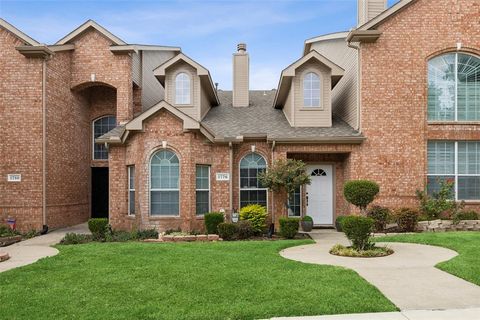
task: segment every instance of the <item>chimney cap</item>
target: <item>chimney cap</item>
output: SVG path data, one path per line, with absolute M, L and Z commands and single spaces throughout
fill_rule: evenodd
M 240 52 L 245 52 L 247 47 L 246 43 L 240 43 L 238 44 L 237 45 L 237 51 Z

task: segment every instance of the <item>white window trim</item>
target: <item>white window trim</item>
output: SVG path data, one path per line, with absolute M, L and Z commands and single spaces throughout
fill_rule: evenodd
M 195 167 L 196 170 L 197 166 L 207 167 L 208 169 L 208 189 L 197 189 L 196 187 L 195 191 L 207 191 L 208 193 L 208 211 L 206 212 L 210 212 L 211 210 L 211 166 L 209 165 L 197 164 Z M 203 214 L 197 214 L 196 209 L 197 203 L 197 199 L 195 199 L 195 213 L 197 217 L 201 217 L 205 215 Z
M 136 197 L 135 186 L 135 174 L 134 176 L 133 187 L 130 183 L 131 179 L 131 171 L 132 167 L 135 171 L 135 166 L 133 165 L 129 165 L 128 167 L 127 165 L 128 179 L 128 215 L 131 216 L 135 216 L 135 213 L 132 214 L 130 209 L 131 201 L 130 193 L 133 191 Z M 134 204 L 135 206 L 135 203 Z
M 323 98 L 322 86 L 322 82 L 323 80 L 321 74 L 316 70 L 310 70 L 310 69 L 303 72 L 301 80 L 302 103 L 302 110 L 314 110 L 323 109 L 322 96 Z M 316 75 L 319 79 L 319 105 L 315 106 L 309 106 L 305 105 L 305 80 L 306 76 L 311 73 L 312 73 Z
M 100 120 L 107 117 L 116 117 L 115 115 L 109 114 L 111 115 L 107 115 L 101 116 L 93 120 L 91 125 L 92 139 L 92 160 L 99 161 L 108 161 L 108 157 L 107 155 L 107 159 L 99 159 L 95 158 L 95 144 L 96 146 L 95 139 L 95 123 Z M 108 150 L 107 151 L 108 153 Z
M 289 214 L 288 209 L 287 211 L 288 217 L 297 218 L 301 218 L 303 215 L 303 186 L 300 186 L 300 204 L 299 202 L 300 209 L 299 216 L 295 215 L 293 215 Z M 293 214 L 293 211 L 292 212 Z
M 480 177 L 480 174 L 458 174 L 458 141 L 453 141 L 449 140 L 448 142 L 454 142 L 454 174 L 429 174 L 427 170 L 427 177 L 444 177 L 446 176 L 454 178 L 454 195 L 455 201 L 463 201 L 466 203 L 475 203 L 480 202 L 480 198 L 478 199 L 473 199 L 463 200 L 458 198 L 458 181 L 459 177 Z M 427 142 L 445 142 L 447 141 L 435 140 L 431 140 Z M 474 140 L 472 141 L 468 140 L 467 142 L 480 142 L 479 140 Z M 427 158 L 427 167 L 428 165 L 428 157 Z M 428 150 L 426 154 L 428 155 Z
M 164 149 L 155 149 L 151 154 L 149 158 L 148 165 L 148 205 L 149 217 L 153 219 L 172 218 L 181 218 L 181 204 L 182 202 L 180 189 L 181 183 L 181 161 L 178 153 L 171 149 L 165 149 L 170 151 L 174 153 L 177 157 L 179 161 L 179 170 L 178 189 L 167 189 L 151 188 L 151 162 L 155 154 L 160 151 Z M 179 205 L 178 214 L 168 215 L 152 215 L 151 208 L 151 191 L 179 191 Z
M 242 156 L 239 162 L 238 163 L 238 174 L 239 172 L 238 179 L 239 192 L 238 194 L 239 198 L 238 199 L 238 208 L 239 212 L 241 208 L 241 191 L 261 191 L 265 190 L 266 192 L 266 210 L 268 214 L 269 208 L 269 195 L 268 188 L 242 188 L 241 185 L 241 168 L 240 164 L 243 159 L 248 155 L 252 153 L 258 154 L 260 156 L 264 159 L 266 165 L 265 170 L 268 170 L 268 164 L 267 160 L 261 153 L 255 152 L 251 152 Z
M 193 81 L 192 77 L 189 72 L 185 71 L 186 70 L 182 70 L 177 73 L 176 74 L 174 78 L 174 97 L 175 105 L 184 106 L 192 106 L 193 86 Z M 189 83 L 189 89 L 188 102 L 184 103 L 177 102 L 177 79 L 181 74 L 185 74 L 187 76 Z

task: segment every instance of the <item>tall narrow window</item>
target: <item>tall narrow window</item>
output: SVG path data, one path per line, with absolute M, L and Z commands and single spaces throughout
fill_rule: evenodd
M 480 58 L 469 54 L 461 53 L 449 53 L 434 58 L 428 62 L 428 120 L 435 121 L 480 121 Z
M 135 215 L 135 166 L 132 165 L 127 167 L 128 173 L 128 193 L 129 191 L 128 198 L 128 214 L 131 215 Z
M 316 73 L 310 72 L 305 75 L 303 81 L 303 85 L 304 107 L 320 107 L 320 77 Z
M 196 215 L 202 215 L 210 211 L 210 167 L 207 165 L 197 165 L 196 168 Z
M 289 207 L 288 214 L 292 217 L 300 217 L 301 213 L 301 189 L 299 186 L 293 193 L 289 195 L 288 203 Z
M 448 180 L 454 182 L 455 200 L 480 200 L 480 141 L 430 141 L 428 144 L 428 183 L 427 188 L 429 193 L 438 192 L 442 181 Z
M 182 73 L 177 74 L 175 80 L 175 103 L 178 104 L 185 104 L 183 105 L 191 104 L 191 84 L 189 75 L 186 73 L 182 72 Z
M 179 173 L 179 159 L 174 152 L 167 150 L 162 150 L 155 153 L 152 157 L 150 164 L 150 209 L 151 215 L 169 216 L 174 215 L 179 215 L 179 184 L 180 180 Z
M 108 160 L 108 152 L 104 145 L 95 143 L 95 139 L 105 134 L 116 127 L 116 116 L 105 116 L 97 119 L 93 122 L 93 147 L 92 145 L 93 153 L 93 160 Z
M 261 183 L 258 177 L 260 173 L 266 170 L 266 161 L 262 156 L 256 153 L 251 153 L 242 158 L 240 165 L 240 208 L 252 204 L 259 204 L 266 207 L 267 205 L 267 189 Z

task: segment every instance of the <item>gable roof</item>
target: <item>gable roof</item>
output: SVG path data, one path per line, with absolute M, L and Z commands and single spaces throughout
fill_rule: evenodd
M 323 41 L 328 41 L 345 39 L 348 36 L 349 32 L 347 31 L 344 31 L 340 32 L 336 32 L 318 36 L 305 40 L 304 45 L 303 55 L 306 55 L 311 49 L 312 43 L 315 43 Z
M 418 0 L 400 0 L 391 7 L 384 11 L 380 14 L 374 18 L 370 20 L 364 24 L 358 27 L 356 30 L 370 30 L 375 28 L 380 24 L 390 17 L 400 12 L 400 11 L 416 1 Z
M 284 102 L 287 97 L 291 85 L 292 79 L 295 75 L 295 70 L 299 67 L 312 59 L 316 60 L 327 67 L 331 70 L 332 84 L 332 88 L 337 84 L 339 80 L 343 77 L 344 71 L 341 67 L 319 53 L 315 50 L 311 50 L 311 51 L 293 63 L 282 71 L 275 97 L 272 105 L 276 108 L 281 108 Z
M 155 76 L 164 87 L 165 83 L 166 72 L 168 68 L 182 61 L 188 64 L 197 70 L 197 74 L 201 78 L 202 86 L 206 91 L 209 97 L 211 103 L 215 106 L 219 105 L 219 101 L 218 96 L 209 71 L 204 67 L 183 53 L 179 53 L 179 54 L 166 61 L 162 64 L 153 70 Z
M 13 34 L 14 35 L 19 39 L 23 41 L 25 45 L 30 45 L 34 46 L 36 45 L 40 45 L 40 43 L 35 40 L 27 35 L 11 24 L 5 20 L 1 18 L 0 19 L 0 27 L 2 27 Z
M 113 44 L 118 45 L 126 45 L 126 43 L 122 40 L 100 25 L 92 20 L 88 20 L 61 39 L 54 44 L 58 45 L 62 45 L 68 43 L 74 39 L 79 36 L 90 28 L 92 28 L 101 33 L 105 37 L 110 40 Z

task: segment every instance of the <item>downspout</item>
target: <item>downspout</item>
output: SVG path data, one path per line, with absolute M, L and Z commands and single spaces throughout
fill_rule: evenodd
M 272 223 L 275 224 L 275 204 L 274 197 L 274 193 L 272 190 Z M 274 151 L 276 143 L 276 142 L 274 139 L 272 142 L 271 152 L 272 166 L 274 162 Z
M 229 184 L 229 192 L 230 214 L 234 213 L 233 212 L 233 146 L 232 142 L 229 142 L 229 173 L 230 177 Z
M 360 118 L 361 112 L 360 113 L 361 100 L 360 102 L 361 96 L 361 71 L 360 60 L 361 62 L 360 55 L 361 53 L 359 45 L 355 45 L 348 41 L 347 46 L 356 50 L 357 50 L 357 94 L 356 92 L 357 98 L 357 122 L 356 129 L 360 132 L 361 132 L 360 123 Z
M 42 218 L 43 226 L 42 233 L 46 233 L 48 231 L 47 220 L 46 195 L 46 164 L 47 158 L 46 151 L 47 153 L 46 146 L 46 124 L 47 120 L 46 115 L 46 75 L 47 69 L 46 65 L 47 59 L 46 57 L 42 62 Z

